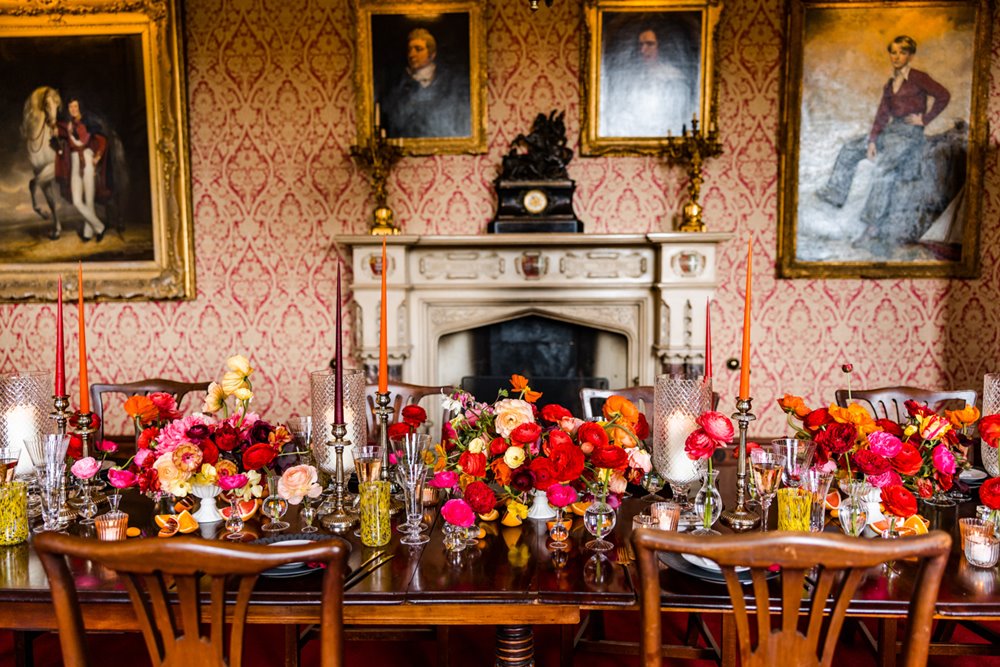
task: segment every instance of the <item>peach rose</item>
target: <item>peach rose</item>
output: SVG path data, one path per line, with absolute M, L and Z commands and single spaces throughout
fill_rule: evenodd
M 303 501 L 303 497 L 317 498 L 323 490 L 318 483 L 318 476 L 316 470 L 313 466 L 304 464 L 291 467 L 286 470 L 278 482 L 278 494 L 291 504 L 296 505 Z
M 495 425 L 497 432 L 501 437 L 509 438 L 512 431 L 521 424 L 534 423 L 534 413 L 532 407 L 528 402 L 518 399 L 503 399 L 495 404 Z

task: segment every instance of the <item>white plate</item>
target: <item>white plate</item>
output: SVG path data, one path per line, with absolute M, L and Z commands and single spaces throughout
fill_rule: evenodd
M 717 572 L 721 572 L 720 566 L 715 562 L 709 559 L 691 554 L 684 553 L 680 554 L 682 558 L 691 564 L 706 570 Z M 751 568 L 745 567 L 736 567 L 736 572 L 741 572 L 749 570 Z
M 986 479 L 988 475 L 984 471 L 976 469 L 967 469 L 959 474 L 959 479 L 966 484 L 972 484 L 979 483 Z

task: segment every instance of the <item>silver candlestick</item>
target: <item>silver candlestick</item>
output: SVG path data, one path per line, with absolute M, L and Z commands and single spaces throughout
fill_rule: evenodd
M 346 533 L 358 519 L 358 516 L 345 508 L 344 500 L 346 487 L 343 457 L 344 448 L 350 441 L 345 439 L 347 428 L 345 423 L 335 423 L 331 425 L 332 439 L 326 442 L 326 446 L 334 447 L 336 459 L 334 495 L 334 508 L 332 512 L 322 517 L 321 522 L 328 530 L 337 533 Z
M 390 500 L 390 513 L 394 515 L 402 510 L 405 505 L 399 497 L 398 488 L 392 478 L 389 461 L 389 453 L 390 449 L 388 439 L 389 420 L 394 411 L 390 406 L 391 396 L 389 392 L 376 392 L 376 406 L 373 410 L 379 426 L 379 442 L 382 453 L 382 462 L 380 476 L 381 480 L 390 482 L 393 486 L 393 495 Z
M 737 412 L 731 416 L 738 422 L 739 434 L 737 476 L 737 492 L 736 507 L 731 510 L 724 510 L 720 520 L 734 531 L 739 532 L 749 531 L 758 525 L 761 519 L 758 513 L 746 508 L 747 466 L 747 432 L 749 423 L 757 418 L 750 412 L 752 399 L 748 397 L 744 399 L 737 399 Z
M 80 515 L 84 517 L 82 521 L 88 524 L 93 523 L 92 516 L 88 516 L 85 510 L 89 509 L 91 513 L 96 513 L 96 507 L 105 497 L 103 493 L 93 491 L 89 479 L 80 479 L 80 491 L 78 496 L 68 501 L 71 506 Z M 93 436 L 96 430 L 93 425 L 93 413 L 80 411 L 77 415 L 76 425 L 72 432 L 81 439 L 81 457 L 85 458 L 90 456 L 91 445 Z
M 64 435 L 67 433 L 67 426 L 69 417 L 71 413 L 68 408 L 70 404 L 68 395 L 53 395 L 54 409 L 49 416 L 56 422 L 57 430 L 57 434 Z

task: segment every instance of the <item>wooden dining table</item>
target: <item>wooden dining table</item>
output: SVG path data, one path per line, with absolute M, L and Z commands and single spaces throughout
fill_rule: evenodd
M 583 546 L 590 538 L 577 517 L 564 552 L 551 549 L 544 522 L 528 520 L 518 527 L 506 527 L 497 522 L 484 522 L 485 537 L 456 555 L 445 552 L 441 519 L 434 508 L 427 508 L 425 519 L 431 523 L 430 541 L 421 547 L 402 546 L 396 533 L 385 548 L 366 548 L 350 533 L 344 537 L 353 545 L 348 565 L 353 569 L 380 550 L 395 556 L 345 593 L 344 623 L 353 626 L 493 626 L 496 634 L 496 664 L 505 667 L 528 667 L 534 660 L 532 625 L 576 626 L 587 611 L 637 610 L 637 568 L 617 563 L 617 551 L 594 555 Z M 57 628 L 47 578 L 30 542 L 12 547 L 0 547 L 0 627 L 21 631 L 51 630 Z M 897 620 L 906 616 L 915 564 L 903 562 L 870 570 L 850 605 L 848 616 L 878 618 L 880 665 L 894 664 Z M 940 620 L 1000 620 L 1000 573 L 997 568 L 984 570 L 970 567 L 961 554 L 957 539 L 941 588 L 936 613 Z M 247 622 L 285 625 L 291 638 L 297 626 L 318 622 L 320 608 L 319 573 L 292 578 L 260 577 Z M 662 610 L 722 615 L 721 663 L 737 665 L 735 633 L 727 587 L 667 566 L 661 567 Z M 91 562 L 71 561 L 87 630 L 138 631 L 124 585 L 114 573 Z M 146 539 L 156 539 L 150 500 L 135 494 L 126 494 L 121 508 L 130 514 L 130 525 L 142 527 Z M 647 507 L 641 500 L 628 499 L 619 510 L 611 542 L 620 546 L 629 540 L 633 515 Z M 221 523 L 201 526 L 203 539 L 220 539 Z M 719 488 L 734 487 L 732 467 L 724 466 Z M 294 511 L 287 533 L 296 533 L 301 526 Z M 288 642 L 287 663 L 295 663 L 294 642 Z M 955 514 L 974 513 L 974 503 L 965 503 Z M 953 517 L 945 529 L 958 531 Z M 563 665 L 572 664 L 572 655 L 563 655 Z M 71 532 L 87 532 L 84 527 L 74 524 Z M 256 519 L 247 528 L 259 530 Z

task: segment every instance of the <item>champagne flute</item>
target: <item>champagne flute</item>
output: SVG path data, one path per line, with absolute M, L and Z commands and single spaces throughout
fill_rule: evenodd
M 760 499 L 762 512 L 761 531 L 766 533 L 770 506 L 781 480 L 783 468 L 780 457 L 768 446 L 760 446 L 750 451 L 751 467 L 755 486 Z

